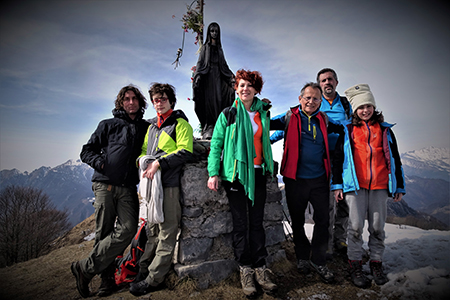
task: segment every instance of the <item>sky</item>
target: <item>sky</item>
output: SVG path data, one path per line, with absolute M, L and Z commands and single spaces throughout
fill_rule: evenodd
M 192 100 L 191 67 L 196 64 L 198 57 L 194 34 L 187 32 L 180 66 L 176 70 L 173 64 L 177 51 L 182 45 L 183 32 L 181 19 L 192 0 L 129 0 L 28 1 L 24 0 L 1 4 L 0 15 L 0 170 L 13 168 L 30 172 L 42 166 L 54 167 L 71 159 L 78 159 L 81 149 L 102 119 L 111 118 L 115 98 L 122 87 L 131 83 L 138 86 L 148 99 L 148 89 L 152 82 L 170 83 L 176 87 L 178 101 L 176 108 L 185 111 L 194 130 L 199 125 Z M 449 93 L 450 41 L 450 21 L 443 1 L 331 1 L 205 0 L 204 13 L 205 27 L 212 22 L 219 22 L 224 55 L 233 73 L 242 68 L 261 72 L 265 83 L 260 96 L 272 100 L 272 116 L 279 114 L 298 103 L 299 91 L 306 82 L 314 81 L 319 70 L 328 66 L 337 71 L 339 83 L 336 90 L 342 95 L 347 88 L 360 83 L 368 83 L 375 97 L 378 109 L 383 112 L 386 121 L 397 124 L 393 127 L 402 153 L 428 147 L 450 147 Z M 273 146 L 274 159 L 281 162 L 282 146 L 281 141 Z M 151 106 L 146 110 L 145 118 L 155 117 L 155 110 Z

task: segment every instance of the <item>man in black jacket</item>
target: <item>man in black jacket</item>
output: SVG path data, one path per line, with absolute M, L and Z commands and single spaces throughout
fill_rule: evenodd
M 82 161 L 90 166 L 95 170 L 92 179 L 93 183 L 92 187 L 95 197 L 94 205 L 95 209 L 96 229 L 94 248 L 87 258 L 72 264 L 71 269 L 76 279 L 77 288 L 81 296 L 86 298 L 90 296 L 89 283 L 96 274 L 100 274 L 102 281 L 97 296 L 106 296 L 114 292 L 116 286 L 114 277 L 116 257 L 122 253 L 130 243 L 136 232 L 138 223 L 139 203 L 136 186 L 139 181 L 138 170 L 136 166 L 136 160 L 139 155 L 149 123 L 143 120 L 144 112 L 147 106 L 146 100 L 137 87 L 130 85 L 121 89 L 116 99 L 113 111 L 114 118 L 102 120 L 88 142 L 83 146 L 80 156 Z

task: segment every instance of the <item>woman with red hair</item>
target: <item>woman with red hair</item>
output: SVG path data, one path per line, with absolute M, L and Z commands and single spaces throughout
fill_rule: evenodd
M 264 211 L 266 196 L 266 175 L 273 175 L 273 163 L 271 147 L 269 138 L 270 120 L 269 110 L 271 105 L 260 100 L 255 94 L 260 94 L 263 84 L 262 75 L 257 71 L 249 71 L 240 69 L 236 74 L 235 88 L 237 97 L 232 106 L 225 109 L 220 114 L 215 126 L 212 138 L 208 160 L 208 171 L 209 175 L 208 186 L 211 190 L 217 191 L 219 187 L 219 175 L 228 198 L 233 221 L 232 237 L 235 257 L 240 267 L 241 282 L 245 296 L 253 296 L 256 292 L 254 280 L 260 285 L 265 292 L 274 292 L 277 287 L 269 278 L 270 271 L 266 266 L 267 251 L 265 245 L 265 231 L 263 225 Z

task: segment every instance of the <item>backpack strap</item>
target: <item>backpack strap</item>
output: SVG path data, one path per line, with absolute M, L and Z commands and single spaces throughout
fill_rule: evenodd
M 227 126 L 229 126 L 234 123 L 235 123 L 237 111 L 236 107 L 232 106 L 228 107 L 226 107 L 223 111 L 223 112 L 227 119 Z
M 345 114 L 346 114 L 348 119 L 349 119 L 351 114 L 350 109 L 350 105 L 348 99 L 346 97 L 340 96 L 340 100 L 344 108 Z
M 328 125 L 329 119 L 327 114 L 321 111 L 319 111 L 319 115 L 320 113 L 323 117 L 326 125 L 328 128 Z

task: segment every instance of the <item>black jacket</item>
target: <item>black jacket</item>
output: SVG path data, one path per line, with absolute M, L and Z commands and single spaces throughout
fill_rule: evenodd
M 114 118 L 102 120 L 95 131 L 91 136 L 88 142 L 82 148 L 80 155 L 82 161 L 92 167 L 95 171 L 92 177 L 92 182 L 101 182 L 118 186 L 135 187 L 139 181 L 138 170 L 136 166 L 136 160 L 139 155 L 149 123 L 140 116 L 139 114 L 133 121 L 124 110 L 119 110 L 113 109 Z

